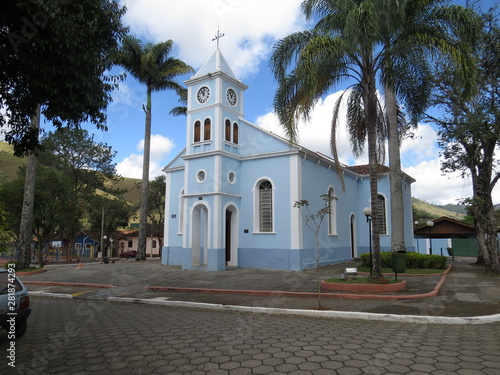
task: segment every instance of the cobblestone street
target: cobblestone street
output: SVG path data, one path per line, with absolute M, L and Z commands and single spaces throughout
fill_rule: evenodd
M 500 373 L 500 324 L 459 325 L 416 324 L 400 322 L 385 322 L 339 319 L 273 316 L 264 314 L 246 314 L 84 300 L 32 298 L 33 310 L 26 335 L 16 341 L 16 369 L 9 367 L 6 356 L 8 343 L 6 331 L 0 331 L 0 374 L 152 374 L 362 374 L 456 374 L 467 375 Z

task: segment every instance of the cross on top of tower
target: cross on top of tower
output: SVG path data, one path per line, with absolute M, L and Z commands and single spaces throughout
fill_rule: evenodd
M 212 39 L 212 41 L 217 40 L 217 48 L 219 48 L 219 42 L 220 38 L 224 36 L 226 34 L 222 33 L 222 35 L 219 31 L 219 26 L 215 38 Z

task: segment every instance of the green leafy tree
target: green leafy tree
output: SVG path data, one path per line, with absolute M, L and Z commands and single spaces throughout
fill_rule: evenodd
M 70 188 L 70 179 L 65 173 L 39 164 L 37 167 L 34 197 L 37 203 L 34 207 L 33 215 L 32 234 L 29 240 L 30 249 L 36 235 L 36 254 L 39 264 L 43 266 L 50 243 L 56 236 L 65 234 L 73 228 L 78 228 L 80 219 L 83 214 L 81 206 L 76 203 Z M 3 204 L 8 214 L 10 225 L 9 230 L 19 239 L 19 232 L 24 193 L 22 188 L 25 184 L 26 167 L 20 167 L 17 178 L 2 185 L 0 189 L 0 205 Z M 31 260 L 32 253 L 28 250 L 27 259 Z M 27 266 L 20 266 L 20 268 L 27 268 Z
M 116 1 L 104 0 L 54 1 L 22 0 L 2 3 L 0 38 L 0 105 L 0 128 L 6 128 L 6 140 L 14 146 L 15 156 L 29 155 L 20 234 L 20 267 L 27 267 L 29 260 L 29 251 L 32 235 L 36 158 L 34 152 L 39 145 L 40 119 L 42 115 L 57 127 L 68 126 L 73 127 L 85 121 L 95 124 L 99 128 L 105 128 L 105 110 L 111 98 L 110 93 L 115 86 L 117 77 L 104 77 L 113 64 L 112 57 L 120 39 L 127 32 L 120 20 L 125 11 Z
M 500 144 L 500 94 L 498 90 L 500 83 L 500 29 L 497 20 L 492 13 L 483 14 L 483 28 L 480 40 L 475 47 L 475 54 L 478 70 L 472 95 L 463 90 L 464 84 L 463 79 L 454 67 L 445 62 L 440 65 L 434 81 L 436 88 L 434 102 L 443 115 L 437 117 L 428 116 L 439 128 L 438 134 L 444 160 L 441 170 L 448 172 L 461 171 L 463 177 L 470 176 L 472 183 L 473 196 L 465 200 L 468 205 L 468 213 L 473 217 L 479 251 L 478 262 L 485 264 L 486 272 L 499 274 L 500 270 L 496 248 L 496 219 L 491 193 L 500 178 L 500 173 L 496 168 L 499 162 L 498 151 Z
M 44 266 L 50 245 L 56 236 L 62 235 L 79 226 L 81 214 L 81 206 L 77 205 L 71 193 L 71 180 L 64 172 L 40 165 L 38 165 L 35 197 L 35 205 L 33 226 L 37 241 L 36 251 L 39 265 Z
M 0 39 L 1 50 L 0 55 L 0 109 L 0 128 L 8 125 L 6 140 L 14 145 L 15 155 L 25 155 L 34 150 L 39 144 L 38 131 L 31 127 L 31 119 L 40 105 L 42 116 L 59 128 L 64 125 L 73 126 L 86 121 L 93 123 L 99 128 L 105 128 L 105 110 L 111 98 L 109 93 L 115 88 L 113 77 L 105 77 L 106 72 L 112 67 L 111 57 L 118 46 L 118 41 L 126 31 L 120 20 L 126 10 L 115 1 L 106 0 L 54 1 L 21 0 L 16 1 L 8 0 L 2 4 Z
M 145 113 L 145 127 L 143 167 L 140 206 L 139 229 L 139 238 L 137 260 L 145 260 L 146 250 L 149 185 L 149 170 L 151 138 L 152 104 L 152 91 L 173 90 L 182 98 L 184 88 L 174 80 L 179 76 L 194 71 L 191 67 L 180 60 L 170 56 L 173 46 L 172 40 L 155 44 L 149 43 L 144 44 L 138 39 L 132 36 L 128 36 L 124 38 L 122 46 L 117 58 L 117 63 L 122 66 L 136 79 L 141 83 L 146 85 L 146 104 L 142 106 Z
M 120 196 L 123 192 L 112 188 L 114 183 L 118 180 L 113 159 L 116 153 L 111 147 L 106 144 L 96 141 L 86 130 L 78 129 L 61 128 L 47 134 L 42 139 L 43 151 L 38 154 L 39 163 L 65 174 L 68 179 L 67 188 L 72 195 L 72 205 L 86 209 L 93 200 L 96 194 L 107 193 Z M 69 238 L 73 238 L 81 230 L 82 220 L 79 220 L 78 225 L 68 226 L 65 233 Z M 79 217 L 84 218 L 85 214 L 80 213 Z
M 87 209 L 87 215 L 89 222 L 89 229 L 99 231 L 103 230 L 102 236 L 105 236 L 109 239 L 113 238 L 113 235 L 118 229 L 127 227 L 130 220 L 136 212 L 136 206 L 126 201 L 119 196 L 107 195 L 96 195 L 88 202 Z M 104 245 L 105 254 L 107 254 L 107 248 L 111 243 L 110 241 L 106 241 Z
M 42 138 L 43 151 L 39 153 L 39 162 L 44 165 L 54 168 L 67 174 L 71 181 L 71 190 L 77 200 L 81 202 L 87 196 L 91 196 L 95 194 L 96 190 L 108 191 L 110 188 L 109 182 L 117 181 L 114 159 L 116 152 L 107 144 L 95 141 L 93 135 L 89 135 L 88 131 L 81 129 L 76 129 L 62 128 L 48 134 Z

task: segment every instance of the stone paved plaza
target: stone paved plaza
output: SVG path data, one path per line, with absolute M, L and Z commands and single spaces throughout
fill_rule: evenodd
M 367 374 L 452 375 L 500 374 L 500 324 L 458 325 L 446 325 L 322 318 L 277 316 L 262 314 L 248 314 L 97 301 L 43 298 L 34 297 L 32 301 L 33 311 L 27 334 L 16 342 L 16 369 L 9 368 L 4 354 L 0 359 L 0 374 L 261 374 Z M 0 331 L 0 351 L 6 354 L 7 344 L 6 331 Z

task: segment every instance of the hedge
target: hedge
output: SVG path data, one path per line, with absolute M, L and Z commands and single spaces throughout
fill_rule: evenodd
M 406 252 L 406 268 L 411 269 L 446 269 L 447 256 L 422 254 L 413 252 Z M 381 268 L 392 268 L 392 252 L 380 252 L 381 260 Z M 370 263 L 370 253 L 365 253 L 360 255 L 363 267 L 369 267 Z

